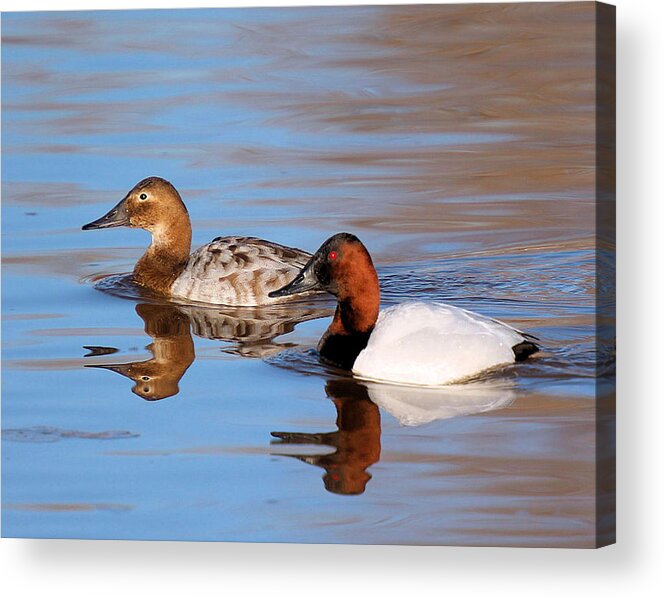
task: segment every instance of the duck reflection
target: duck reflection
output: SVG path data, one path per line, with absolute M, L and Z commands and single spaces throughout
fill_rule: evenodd
M 192 327 L 192 332 L 199 337 L 233 343 L 223 351 L 239 355 L 244 357 L 263 358 L 295 345 L 288 343 L 276 343 L 275 338 L 293 331 L 298 323 L 329 316 L 332 312 L 332 308 L 306 304 L 290 304 L 258 307 L 230 307 L 223 310 L 186 305 L 179 306 L 179 309 L 189 317 Z
M 306 444 L 328 446 L 336 449 L 333 453 L 321 455 L 281 455 L 295 457 L 305 462 L 326 469 L 323 477 L 325 488 L 332 493 L 348 495 L 362 494 L 372 476 L 366 470 L 380 459 L 381 447 L 381 422 L 379 408 L 369 399 L 367 387 L 351 379 L 329 380 L 325 388 L 326 394 L 333 402 L 337 411 L 336 431 L 325 433 L 272 432 L 272 436 L 279 439 L 275 444 L 286 445 Z
M 145 323 L 144 330 L 154 341 L 145 348 L 153 355 L 152 359 L 125 363 L 91 364 L 84 367 L 104 369 L 118 373 L 134 381 L 132 392 L 148 401 L 156 401 L 179 394 L 179 381 L 196 358 L 192 333 L 200 337 L 233 343 L 223 351 L 250 357 L 263 357 L 282 350 L 292 345 L 275 343 L 275 338 L 292 330 L 300 322 L 329 315 L 331 309 L 304 305 L 283 309 L 279 306 L 268 308 L 232 308 L 228 311 L 201 307 L 166 304 L 141 303 L 136 306 L 136 312 Z M 111 347 L 85 346 L 90 351 L 85 357 L 97 357 L 117 352 L 116 348 Z
M 135 382 L 131 391 L 145 400 L 154 401 L 159 400 L 175 395 L 179 392 L 179 381 L 195 359 L 194 345 L 190 331 L 190 319 L 176 307 L 168 305 L 138 304 L 135 312 L 144 320 L 146 332 L 154 341 L 145 348 L 154 356 L 149 360 L 132 362 L 121 364 L 98 364 L 85 366 L 113 371 L 129 378 Z
M 306 463 L 324 468 L 326 472 L 323 477 L 325 489 L 336 494 L 353 495 L 362 494 L 372 476 L 365 470 L 379 461 L 381 452 L 381 409 L 395 418 L 403 426 L 417 426 L 435 421 L 500 409 L 508 406 L 515 400 L 515 390 L 510 380 L 475 382 L 438 388 L 398 386 L 388 384 L 372 383 L 349 378 L 328 381 L 325 388 L 326 395 L 333 400 L 337 411 L 337 431 L 325 433 L 271 432 L 272 436 L 280 440 L 272 442 L 279 445 L 319 445 L 333 447 L 335 451 L 328 454 L 315 454 L 273 453 L 276 455 L 294 457 Z

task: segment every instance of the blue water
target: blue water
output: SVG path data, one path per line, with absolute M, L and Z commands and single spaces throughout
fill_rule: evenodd
M 510 12 L 461 6 L 23 13 L 2 14 L 2 318 L 3 536 L 31 537 L 560 546 L 589 546 L 595 544 L 595 290 L 592 15 L 586 7 L 534 5 Z M 343 230 L 356 233 L 371 251 L 380 275 L 384 306 L 411 298 L 443 300 L 505 320 L 540 337 L 544 350 L 535 360 L 485 375 L 480 389 L 425 397 L 436 405 L 431 421 L 415 408 L 424 397 L 405 389 L 392 389 L 392 399 L 318 363 L 313 351 L 335 305 L 329 298 L 276 310 L 207 309 L 172 305 L 139 295 L 121 281 L 94 286 L 107 275 L 129 272 L 149 240 L 146 232 L 126 229 L 82 232 L 79 227 L 103 214 L 139 180 L 152 174 L 166 177 L 180 190 L 192 218 L 195 247 L 223 234 L 248 234 L 314 251 L 328 235 Z M 176 347 L 154 386 L 93 365 L 144 367 L 165 346 Z M 529 23 L 538 36 L 519 37 L 517 23 Z

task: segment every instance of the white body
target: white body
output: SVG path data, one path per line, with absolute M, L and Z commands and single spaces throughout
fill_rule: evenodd
M 524 341 L 522 333 L 507 325 L 487 317 L 443 303 L 412 302 L 391 307 L 381 312 L 366 348 L 357 356 L 352 373 L 362 378 L 402 384 L 437 386 L 450 384 L 470 377 L 490 368 L 516 361 L 512 347 Z

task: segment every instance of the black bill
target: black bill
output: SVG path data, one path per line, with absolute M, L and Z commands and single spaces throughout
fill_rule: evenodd
M 102 217 L 83 226 L 81 230 L 90 230 L 126 226 L 130 226 L 129 216 L 126 204 L 126 198 L 121 201 L 118 204 Z
M 315 264 L 316 256 L 313 256 L 298 274 L 295 279 L 283 287 L 269 293 L 269 297 L 274 298 L 283 297 L 310 291 L 314 291 L 325 290 L 324 287 L 318 279 L 316 272 Z

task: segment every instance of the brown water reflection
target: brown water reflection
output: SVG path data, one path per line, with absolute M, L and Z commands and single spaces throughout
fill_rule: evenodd
M 326 395 L 331 398 L 337 411 L 336 425 L 338 431 L 323 433 L 271 432 L 272 436 L 279 439 L 277 446 L 300 444 L 331 447 L 336 450 L 331 454 L 291 455 L 306 463 L 323 468 L 326 472 L 323 477 L 325 488 L 330 492 L 347 495 L 362 494 L 371 476 L 366 470 L 379 460 L 381 451 L 381 418 L 378 406 L 370 400 L 366 386 L 350 380 L 328 380 L 325 389 Z
M 382 230 L 459 235 L 469 233 L 486 248 L 497 244 L 518 246 L 576 238 L 588 238 L 594 224 L 595 146 L 594 107 L 594 12 L 592 3 L 518 4 L 399 7 L 385 7 L 371 33 L 347 38 L 352 50 L 343 58 L 333 53 L 327 62 L 332 66 L 371 74 L 355 88 L 337 94 L 306 87 L 296 95 L 285 89 L 254 93 L 251 100 L 300 130 L 328 127 L 360 135 L 386 136 L 386 143 L 367 146 L 358 151 L 341 146 L 331 150 L 286 150 L 266 145 L 230 155 L 208 152 L 208 160 L 273 161 L 288 163 L 319 161 L 345 168 L 345 178 L 329 177 L 312 180 L 312 185 L 336 189 L 339 213 L 345 213 L 349 226 Z M 292 53 L 272 44 L 288 33 L 273 23 L 268 30 L 258 27 L 250 39 L 261 53 L 274 52 L 277 67 L 292 59 Z M 383 193 L 381 218 L 371 207 L 366 217 L 348 187 L 369 186 L 375 194 Z M 295 52 L 300 68 L 314 67 L 306 51 L 316 46 L 315 33 L 304 26 L 296 43 L 303 53 Z M 266 182 L 268 187 L 299 188 L 302 178 L 288 176 Z M 419 133 L 427 136 L 419 144 L 391 143 L 391 135 L 413 136 Z M 437 143 L 436 135 L 460 134 L 460 143 Z M 368 179 L 367 168 L 382 170 L 381 175 Z M 246 102 L 246 96 L 230 93 L 229 97 Z M 490 136 L 479 143 L 474 134 Z M 532 228 L 537 225 L 540 234 L 535 240 Z

